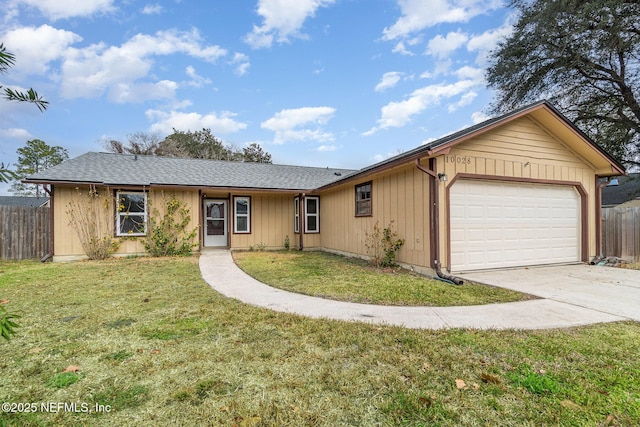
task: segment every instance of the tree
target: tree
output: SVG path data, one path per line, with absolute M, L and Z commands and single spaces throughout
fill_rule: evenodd
M 255 143 L 251 143 L 250 145 L 242 149 L 243 159 L 244 162 L 267 163 L 272 163 L 270 154 L 263 151 L 259 144 Z
M 47 109 L 48 103 L 32 89 L 28 89 L 26 93 L 6 88 L 0 85 L 0 89 L 4 89 L 2 95 L 4 99 L 11 101 L 29 102 L 35 104 L 41 112 Z M 4 45 L 0 42 L 0 74 L 5 73 L 15 64 L 15 55 L 7 51 Z M 0 182 L 7 183 L 12 180 L 17 179 L 16 173 L 10 170 L 8 165 L 0 162 Z
M 13 101 L 27 102 L 35 104 L 42 113 L 48 106 L 48 102 L 38 95 L 36 91 L 31 88 L 24 92 L 4 87 L 0 84 L 0 89 L 3 89 L 3 96 L 6 100 Z M 0 42 L 0 74 L 5 73 L 15 64 L 15 55 L 7 51 L 4 45 Z
M 221 160 L 235 160 L 233 151 L 220 140 L 213 135 L 210 129 L 204 129 L 195 132 L 189 131 L 185 132 L 174 129 L 174 133 L 168 136 L 160 144 L 156 153 L 163 156 Z
M 68 151 L 60 146 L 55 146 L 51 147 L 41 140 L 35 139 L 27 142 L 25 146 L 17 149 L 18 159 L 17 168 L 15 173 L 17 181 L 12 185 L 11 190 L 14 194 L 26 196 L 41 196 L 40 186 L 32 184 L 24 184 L 19 181 L 28 176 L 44 170 L 48 168 L 59 164 L 68 158 Z
M 126 145 L 120 141 L 111 139 L 103 141 L 102 145 L 110 152 L 121 154 L 126 153 L 130 154 L 151 155 L 155 155 L 161 140 L 160 134 L 156 133 L 135 132 L 135 133 L 128 135 L 128 141 Z
M 546 97 L 583 131 L 617 159 L 630 166 L 640 164 L 640 3 L 636 0 L 512 0 L 512 4 L 519 12 L 520 16 L 512 34 L 492 52 L 486 78 L 489 86 L 498 92 L 491 108 L 494 113 L 503 113 L 522 105 Z
M 0 183 L 7 183 L 12 180 L 17 178 L 16 174 L 12 171 L 7 168 L 9 167 L 4 164 L 5 163 L 0 163 Z
M 172 134 L 161 140 L 159 134 L 138 132 L 129 135 L 127 144 L 112 139 L 103 141 L 102 145 L 110 152 L 124 154 L 122 153 L 173 157 L 207 159 L 231 161 L 238 161 L 264 163 L 271 163 L 271 155 L 263 150 L 257 142 L 241 149 L 231 144 L 225 143 L 213 135 L 211 129 L 203 129 L 199 131 L 181 131 L 174 129 Z

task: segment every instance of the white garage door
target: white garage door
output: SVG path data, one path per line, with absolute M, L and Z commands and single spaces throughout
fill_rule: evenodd
M 580 197 L 574 187 L 501 182 L 460 180 L 454 183 L 450 192 L 451 270 L 458 271 L 575 262 L 580 261 Z

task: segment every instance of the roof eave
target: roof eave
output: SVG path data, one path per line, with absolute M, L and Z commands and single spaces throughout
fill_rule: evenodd
M 302 193 L 307 193 L 315 191 L 314 189 L 294 188 L 249 187 L 229 186 L 186 185 L 182 184 L 150 183 L 141 183 L 137 184 L 127 183 L 112 183 L 92 181 L 53 180 L 30 179 L 26 179 L 21 182 L 32 184 L 50 184 L 54 185 L 58 184 L 67 185 L 86 186 L 93 185 L 116 188 L 125 188 L 129 189 L 136 188 L 151 188 L 181 190 L 205 190 L 214 191 L 237 192 L 241 191 L 248 192 L 266 192 L 289 193 L 295 194 Z

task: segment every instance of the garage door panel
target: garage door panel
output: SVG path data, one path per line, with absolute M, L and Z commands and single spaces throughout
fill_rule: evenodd
M 501 182 L 460 180 L 453 184 L 450 193 L 450 207 L 451 267 L 456 271 L 580 261 L 580 197 L 573 187 Z

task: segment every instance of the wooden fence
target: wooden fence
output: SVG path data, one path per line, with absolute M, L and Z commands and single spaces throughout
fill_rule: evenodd
M 0 259 L 40 259 L 49 253 L 50 247 L 50 207 L 43 207 L 0 206 Z
M 604 256 L 615 256 L 626 260 L 635 261 L 640 261 L 640 207 L 614 207 L 602 209 L 602 251 Z

